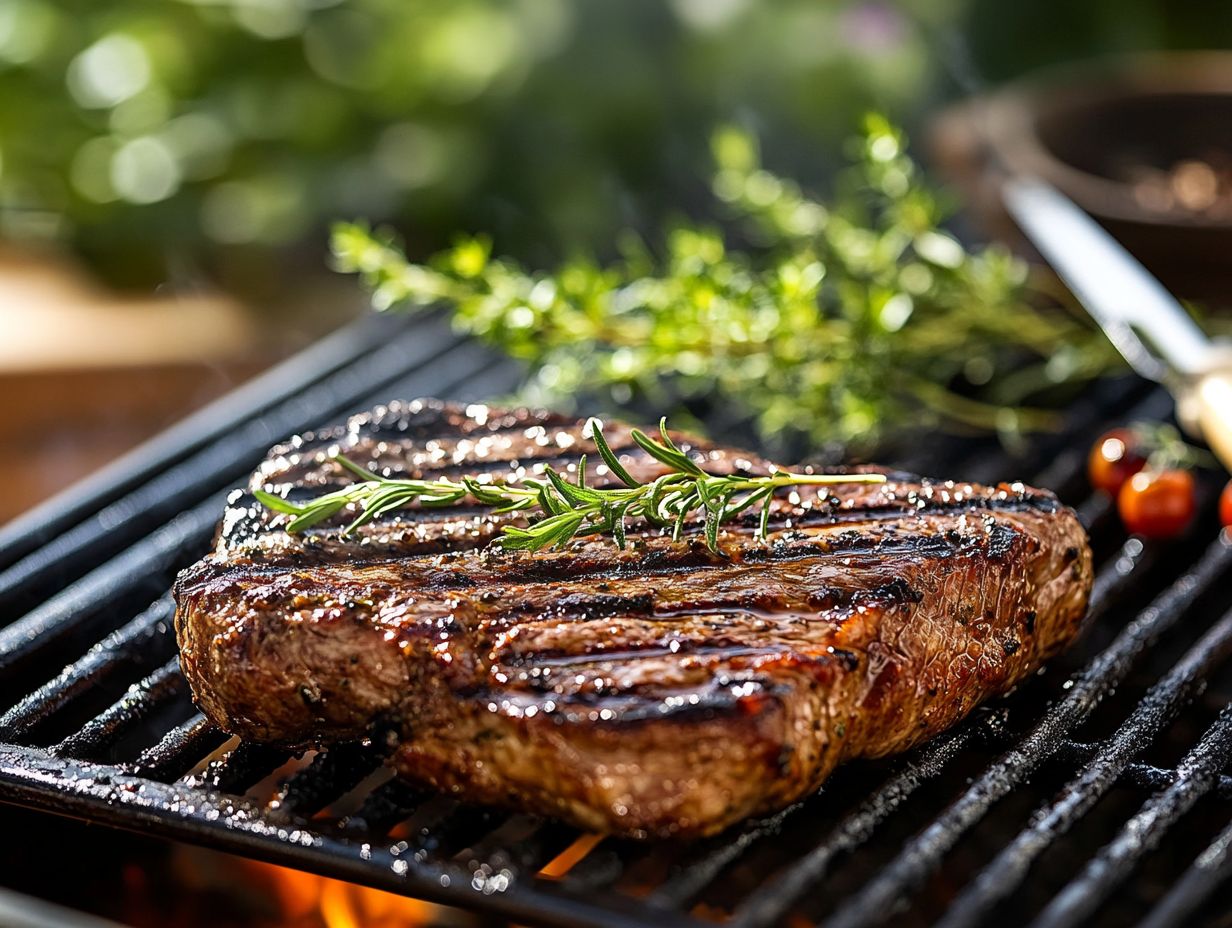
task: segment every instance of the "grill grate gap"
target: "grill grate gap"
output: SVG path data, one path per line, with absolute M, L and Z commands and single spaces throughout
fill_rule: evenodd
M 294 774 L 278 789 L 268 807 L 292 814 L 309 815 L 317 812 L 330 801 L 338 798 L 372 773 L 382 760 L 381 754 L 370 744 L 352 743 L 337 745 L 317 753 L 310 764 Z
M 290 760 L 288 752 L 274 747 L 245 742 L 239 744 L 218 759 L 211 761 L 203 771 L 188 778 L 187 785 L 203 787 L 221 793 L 241 795 L 257 783 Z

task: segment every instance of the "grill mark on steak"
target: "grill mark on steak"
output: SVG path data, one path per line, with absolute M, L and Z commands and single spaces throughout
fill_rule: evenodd
M 781 655 L 783 649 L 772 647 L 756 647 L 737 642 L 682 642 L 674 646 L 649 644 L 641 647 L 607 651 L 594 651 L 578 654 L 561 651 L 533 651 L 518 654 L 508 666 L 515 668 L 532 664 L 555 668 L 604 663 L 616 664 L 620 662 L 669 657 L 681 657 L 727 659 L 752 656 Z
M 537 466 L 566 464 L 575 461 L 587 444 L 583 424 L 554 417 L 542 421 L 532 414 L 523 422 L 512 421 L 488 430 L 455 430 L 455 416 L 429 417 L 415 433 L 397 431 L 375 432 L 369 420 L 361 428 L 348 427 L 296 440 L 273 449 L 257 473 L 267 483 L 301 482 L 316 487 L 326 487 L 350 475 L 331 459 L 337 452 L 364 461 L 376 474 L 423 477 L 507 471 L 524 461 Z M 767 464 L 752 456 L 729 455 L 705 442 L 687 441 L 680 446 L 689 456 L 716 471 L 765 472 Z M 617 424 L 608 428 L 604 435 L 635 476 L 654 461 L 632 441 L 629 427 Z M 406 455 L 407 444 L 415 444 L 416 450 Z
M 564 579 L 610 581 L 635 575 L 668 578 L 683 572 L 706 571 L 727 566 L 735 559 L 752 566 L 797 561 L 818 557 L 847 558 L 856 555 L 875 556 L 881 564 L 909 558 L 946 558 L 982 548 L 981 535 L 952 531 L 942 535 L 894 533 L 879 537 L 845 528 L 835 535 L 811 534 L 794 529 L 770 536 L 766 545 L 755 543 L 729 549 L 725 556 L 715 554 L 696 538 L 677 544 L 665 535 L 649 539 L 641 549 L 634 547 L 618 556 L 612 556 L 610 539 L 577 543 L 570 550 L 517 558 L 499 554 L 489 555 L 464 546 L 449 554 L 438 551 L 403 557 L 302 559 L 298 570 L 337 567 L 398 570 L 393 582 L 406 583 L 420 576 L 422 588 L 442 592 L 465 592 L 496 583 L 554 583 Z M 245 561 L 233 562 L 202 560 L 181 574 L 198 582 L 225 584 L 232 576 L 282 576 L 288 568 L 282 560 L 261 567 Z M 490 573 L 471 570 L 473 561 L 454 558 L 453 553 L 476 552 L 495 561 Z M 999 534 L 997 551 L 988 550 L 988 557 L 1007 557 L 1017 534 L 1008 528 Z M 443 556 L 445 560 L 425 565 L 425 561 Z
M 503 523 L 471 509 L 405 510 L 346 539 L 337 534 L 345 520 L 293 539 L 278 527 L 286 523 L 241 494 L 231 500 L 211 556 L 180 574 L 175 587 L 181 662 L 200 707 L 214 723 L 245 738 L 297 746 L 363 736 L 375 725 L 390 727 L 402 741 L 391 761 L 403 775 L 468 797 L 565 817 L 580 826 L 638 836 L 710 834 L 746 816 L 778 809 L 812 791 L 845 758 L 893 754 L 945 728 L 984 698 L 1018 683 L 1076 633 L 1091 580 L 1090 550 L 1075 517 L 1050 495 L 1024 487 L 935 483 L 899 473 L 885 487 L 843 486 L 778 498 L 768 544 L 753 540 L 754 516 L 724 526 L 717 555 L 695 538 L 678 544 L 659 534 L 637 534 L 623 553 L 606 538 L 577 539 L 566 551 L 517 554 L 482 551 Z M 457 441 L 501 434 L 521 442 L 530 427 L 580 436 L 580 422 L 534 413 L 493 411 L 469 417 L 458 406 L 402 403 L 275 449 L 249 485 L 289 484 L 292 494 L 323 492 L 340 479 L 326 453 L 334 443 L 363 465 L 476 448 Z M 697 442 L 707 468 L 769 468 L 768 461 Z M 441 465 L 491 473 L 510 444 L 501 439 L 482 457 Z M 518 462 L 527 467 L 561 457 L 553 442 Z M 639 453 L 624 456 L 648 480 L 660 465 Z
M 653 591 L 618 595 L 569 593 L 555 600 L 547 610 L 531 602 L 517 602 L 504 607 L 505 614 L 546 620 L 593 621 L 620 615 L 646 616 L 659 620 L 741 612 L 753 616 L 779 621 L 805 616 L 806 612 L 783 612 L 789 606 L 779 597 L 764 595 L 717 596 L 672 607 L 657 607 Z M 921 601 L 923 593 L 911 587 L 902 578 L 896 578 L 880 586 L 865 588 L 822 587 L 808 592 L 801 606 L 811 607 L 814 611 L 856 607 L 860 605 L 887 605 Z
M 713 720 L 729 716 L 751 716 L 765 701 L 785 696 L 789 690 L 765 680 L 750 679 L 732 680 L 714 680 L 704 686 L 662 691 L 650 699 L 634 693 L 582 693 L 572 697 L 569 707 L 557 710 L 557 717 L 566 723 L 601 726 L 620 723 L 672 722 L 682 724 L 700 717 Z M 537 717 L 546 700 L 531 694 L 510 695 L 502 690 L 478 689 L 467 695 L 493 713 L 513 718 Z
M 502 411 L 493 416 L 475 416 L 460 406 L 433 399 L 422 399 L 404 403 L 398 401 L 376 407 L 361 417 L 354 417 L 342 425 L 307 431 L 272 450 L 269 457 L 276 458 L 287 448 L 307 448 L 336 442 L 351 434 L 374 443 L 382 441 L 426 443 L 431 440 L 461 436 L 503 434 L 538 426 L 568 428 L 578 426 L 577 420 L 561 414 L 543 410 L 518 410 Z

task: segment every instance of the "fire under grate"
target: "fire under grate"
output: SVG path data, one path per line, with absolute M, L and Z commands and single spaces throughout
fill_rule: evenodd
M 226 493 L 281 438 L 391 399 L 428 395 L 479 401 L 511 390 L 519 372 L 451 333 L 443 322 L 369 319 L 346 329 L 190 419 L 0 532 L 0 800 L 210 846 L 528 924 L 572 926 L 697 925 L 902 925 L 979 926 L 995 919 L 1045 926 L 1227 924 L 1220 891 L 1232 872 L 1232 660 L 1232 543 L 1205 514 L 1180 542 L 1150 544 L 1123 537 L 1107 499 L 1088 494 L 1083 469 L 1089 440 L 1106 426 L 1168 414 L 1163 393 L 1129 379 L 1098 386 L 1070 409 L 1065 426 L 1012 459 L 990 439 L 941 441 L 904 468 L 983 482 L 1019 477 L 1053 489 L 1078 510 L 1093 537 L 1098 569 L 1088 630 L 1076 647 L 1017 690 L 906 757 L 843 767 L 817 795 L 778 815 L 700 842 L 646 844 L 585 834 L 552 820 L 462 803 L 390 778 L 379 743 L 348 744 L 299 756 L 230 739 L 196 712 L 178 668 L 168 589 L 176 571 L 205 553 Z M 1203 488 L 1202 512 L 1213 511 L 1214 483 Z

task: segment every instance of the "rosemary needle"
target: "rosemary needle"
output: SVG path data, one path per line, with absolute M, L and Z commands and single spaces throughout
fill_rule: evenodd
M 620 548 L 625 548 L 628 519 L 640 519 L 660 528 L 670 528 L 673 539 L 680 540 L 691 513 L 702 512 L 706 545 L 717 551 L 719 527 L 743 511 L 761 506 L 756 538 L 766 539 L 770 500 L 777 489 L 791 486 L 884 483 L 883 474 L 808 474 L 780 471 L 764 476 L 710 474 L 685 454 L 671 439 L 664 419 L 660 421 L 660 438 L 654 439 L 637 429 L 630 431 L 635 443 L 669 470 L 651 481 L 638 481 L 622 465 L 602 434 L 602 422 L 592 417 L 587 425 L 601 459 L 623 486 L 598 488 L 586 485 L 586 456 L 579 460 L 575 483 L 548 466 L 544 479 L 530 478 L 517 482 L 484 483 L 474 478 L 422 480 L 378 477 L 340 454 L 333 459 L 363 480 L 300 504 L 259 489 L 253 493 L 267 509 L 293 517 L 285 529 L 291 533 L 301 532 L 355 505 L 361 512 L 342 530 L 345 535 L 389 512 L 415 502 L 425 507 L 450 505 L 469 498 L 498 514 L 536 510 L 540 517 L 525 526 L 504 525 L 497 543 L 505 549 L 535 551 L 550 547 L 561 547 L 578 535 L 609 534 Z

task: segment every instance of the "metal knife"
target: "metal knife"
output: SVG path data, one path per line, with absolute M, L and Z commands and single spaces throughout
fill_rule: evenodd
M 1136 372 L 1167 387 L 1178 403 L 1178 418 L 1187 431 L 1204 438 L 1221 461 L 1232 470 L 1232 343 L 1211 340 L 1167 290 L 1101 226 L 1061 192 L 1036 178 L 1017 177 L 1007 180 L 1002 191 L 1005 204 L 1022 231 L 1079 300 Z

